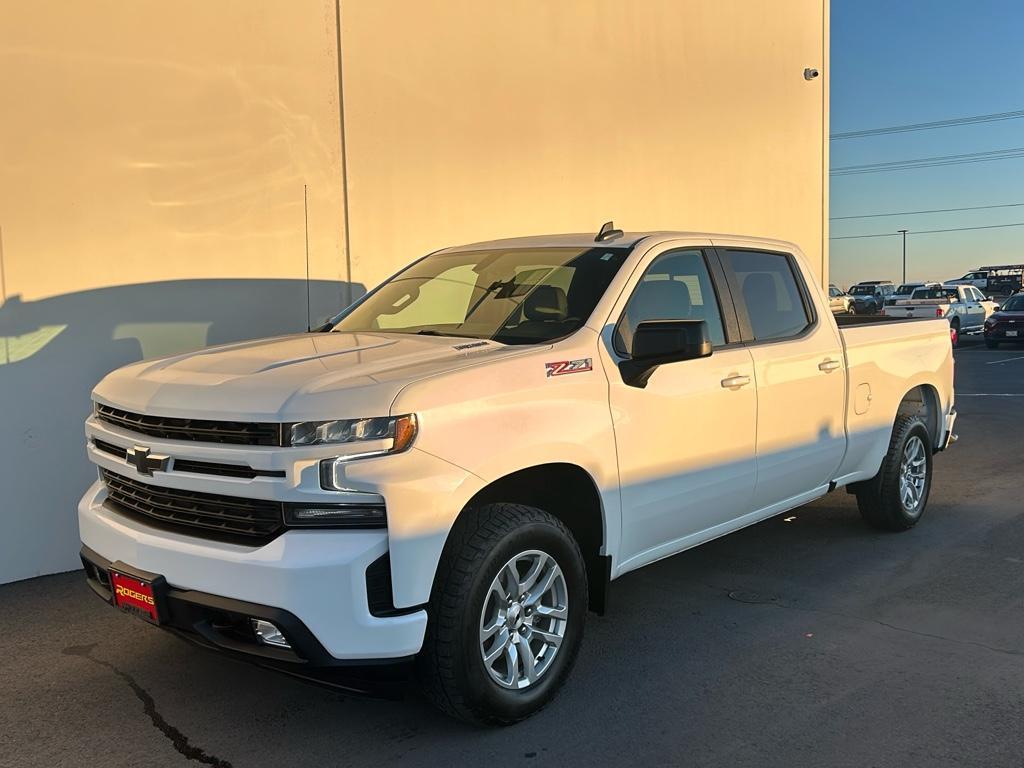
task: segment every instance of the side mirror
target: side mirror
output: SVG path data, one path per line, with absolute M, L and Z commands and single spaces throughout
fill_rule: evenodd
M 1001 306 L 997 304 L 995 306 L 994 304 L 993 311 L 996 312 L 997 312 L 1001 310 Z
M 630 386 L 645 388 L 648 380 L 657 367 L 666 364 L 710 356 L 712 352 L 707 323 L 702 320 L 652 320 L 639 323 L 634 333 L 630 351 L 631 359 L 620 362 L 619 367 L 624 383 Z

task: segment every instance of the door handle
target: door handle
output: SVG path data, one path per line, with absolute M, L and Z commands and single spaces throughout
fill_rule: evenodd
M 724 388 L 736 389 L 748 385 L 750 382 L 750 377 L 745 375 L 733 375 L 721 380 L 721 386 Z
M 830 372 L 837 369 L 841 366 L 841 362 L 836 360 L 827 359 L 818 364 L 819 370 L 826 372 Z

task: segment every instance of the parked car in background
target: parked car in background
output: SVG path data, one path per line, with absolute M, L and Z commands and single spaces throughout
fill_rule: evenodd
M 986 346 L 990 349 L 994 349 L 1004 342 L 1019 342 L 1024 341 L 1024 293 L 1019 293 L 1007 299 L 1000 307 L 996 307 L 996 311 L 985 320 L 984 327 L 984 334 Z
M 833 284 L 830 284 L 828 294 L 830 310 L 834 314 L 848 314 L 852 312 L 853 298 L 847 293 Z
M 853 300 L 853 309 L 856 314 L 876 314 L 884 307 L 885 299 L 895 292 L 895 288 L 891 281 L 863 281 L 850 288 L 849 293 Z
M 976 270 L 965 274 L 960 278 L 948 281 L 946 285 L 972 285 L 982 291 L 986 290 L 988 283 L 988 278 L 989 272 L 986 270 Z
M 915 290 L 926 287 L 940 285 L 938 281 L 922 281 L 920 282 L 910 282 L 899 285 L 891 295 L 885 299 L 885 306 L 890 306 L 901 300 L 909 300 Z
M 960 278 L 948 281 L 947 285 L 972 285 L 987 295 L 1003 295 L 1008 296 L 1021 291 L 1024 277 L 1024 265 L 1017 264 L 982 267 L 966 274 Z
M 904 318 L 945 318 L 949 321 L 952 342 L 954 346 L 958 345 L 961 333 L 983 330 L 986 319 L 995 312 L 996 303 L 988 299 L 974 286 L 958 284 L 929 286 L 915 290 L 910 300 L 902 300 L 893 305 L 884 307 L 883 312 L 887 317 Z

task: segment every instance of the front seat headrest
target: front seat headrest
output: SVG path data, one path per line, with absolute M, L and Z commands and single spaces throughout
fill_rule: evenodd
M 566 293 L 561 287 L 549 285 L 537 285 L 526 297 L 523 304 L 525 318 L 529 320 L 552 321 L 562 321 L 568 317 L 568 302 Z

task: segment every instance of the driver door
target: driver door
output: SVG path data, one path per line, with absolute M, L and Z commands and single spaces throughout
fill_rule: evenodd
M 755 440 L 757 398 L 751 353 L 739 343 L 738 327 L 731 299 L 716 253 L 708 246 L 660 246 L 641 264 L 642 276 L 620 301 L 603 333 L 605 359 L 620 478 L 622 509 L 621 565 L 629 570 L 725 532 L 714 530 L 751 511 L 755 478 Z M 633 332 L 640 321 L 653 320 L 705 320 L 714 349 L 709 357 L 659 366 L 643 388 L 624 383 L 617 364 L 627 359 Z

